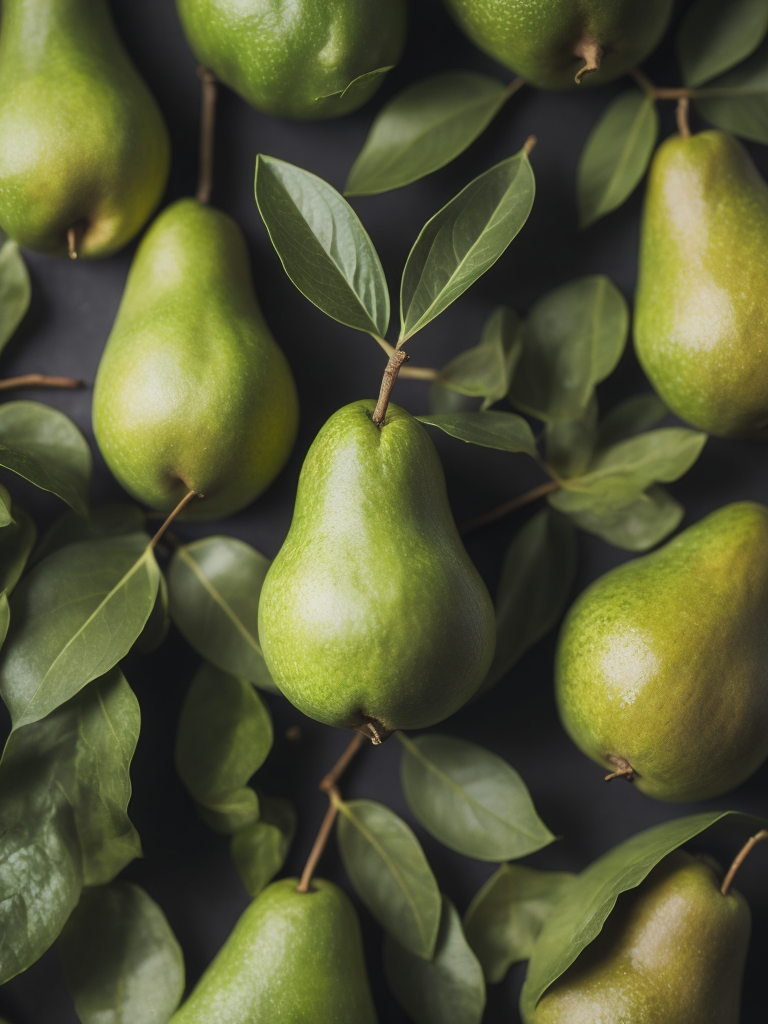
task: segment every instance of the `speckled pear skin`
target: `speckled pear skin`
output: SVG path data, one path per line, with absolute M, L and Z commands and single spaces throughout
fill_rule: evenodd
M 731 135 L 710 129 L 687 138 L 672 136 L 658 149 L 652 163 L 643 216 L 634 327 L 635 349 L 646 375 L 670 409 L 696 427 L 721 436 L 749 435 L 768 427 L 768 188 L 743 146 Z
M 408 10 L 404 0 L 220 0 L 177 0 L 177 9 L 190 46 L 197 59 L 255 108 L 267 113 L 298 119 L 325 119 L 347 114 L 366 103 L 383 83 L 383 74 L 354 85 L 344 96 L 339 95 L 358 77 L 399 62 L 405 41 Z
M 73 227 L 78 235 L 77 252 L 80 257 L 103 257 L 120 249 L 141 229 L 161 199 L 167 181 L 171 148 L 162 115 L 117 35 L 106 0 L 3 0 L 0 30 L 0 225 L 11 238 L 37 252 L 67 255 L 67 231 Z
M 735 1024 L 739 1024 L 742 982 L 751 926 L 749 907 L 742 895 L 731 887 L 724 897 L 720 891 L 721 880 L 709 864 L 679 850 L 664 859 L 636 890 L 621 895 L 602 932 L 544 995 L 527 1024 Z
M 310 892 L 297 893 L 298 878 L 287 878 L 269 885 L 246 909 L 228 939 L 184 1004 L 168 1024 L 378 1024 L 366 972 L 360 930 L 355 910 L 343 891 L 328 881 L 314 878 Z
M 604 84 L 622 75 L 641 62 L 656 48 L 666 29 L 673 6 L 673 0 L 564 0 L 443 0 L 462 30 L 479 48 L 538 88 L 558 90 Z M 585 75 L 577 87 L 574 77 L 585 62 L 576 52 L 582 40 L 595 40 L 604 50 L 598 71 Z
M 611 772 L 616 767 L 606 758 L 609 753 L 625 759 L 636 769 L 635 785 L 650 796 L 667 801 L 702 800 L 730 791 L 750 776 L 768 755 L 768 509 L 753 502 L 729 504 L 696 523 L 657 551 L 624 564 L 600 577 L 574 603 L 562 627 L 556 659 L 556 697 L 562 724 L 580 750 Z
M 374 401 L 360 401 L 341 408 L 324 425 L 309 450 L 300 475 L 295 510 L 289 533 L 267 574 L 259 603 L 259 635 L 266 662 L 274 681 L 293 704 L 310 717 L 337 727 L 355 727 L 370 721 L 389 730 L 428 727 L 451 715 L 474 694 L 487 673 L 495 648 L 494 611 L 486 587 L 463 547 L 448 504 L 441 462 L 425 429 L 406 411 L 390 403 L 382 429 L 372 423 Z
M 230 515 L 253 501 L 274 479 L 290 455 L 298 428 L 298 400 L 290 367 L 264 321 L 253 290 L 248 256 L 242 233 L 231 218 L 192 199 L 182 199 L 169 207 L 154 221 L 137 250 L 117 317 L 101 360 L 94 387 L 93 422 L 95 437 L 107 464 L 122 486 L 138 501 L 161 512 L 170 512 L 191 488 L 205 495 L 188 506 L 187 517 L 213 519 Z

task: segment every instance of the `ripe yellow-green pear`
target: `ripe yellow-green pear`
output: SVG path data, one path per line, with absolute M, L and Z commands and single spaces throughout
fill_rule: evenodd
M 727 505 L 703 519 L 657 550 L 608 572 L 589 587 L 575 602 L 562 627 L 556 661 L 556 694 L 561 721 L 577 746 L 598 764 L 629 775 L 643 792 L 660 800 L 683 801 L 706 799 L 732 790 L 750 776 L 768 755 L 768 509 L 756 503 L 744 502 Z
M 535 86 L 547 89 L 566 89 L 579 82 L 606 83 L 622 75 L 641 62 L 656 48 L 666 29 L 673 7 L 673 0 L 533 0 L 445 0 L 446 5 L 460 27 L 479 48 Z
M 668 407 L 683 419 L 711 433 L 726 436 L 748 435 L 768 428 L 768 188 L 742 144 L 723 131 L 708 130 L 686 138 L 675 134 L 661 146 L 653 158 L 643 216 L 634 330 L 636 353 L 649 379 Z
M 321 879 L 313 879 L 308 893 L 297 892 L 298 879 L 291 878 L 272 883 L 246 909 L 226 942 L 185 1003 L 172 1017 L 170 1024 L 378 1024 L 366 972 L 359 924 L 352 904 L 339 887 Z
M 183 199 L 168 207 L 154 222 L 137 250 L 117 317 L 101 360 L 94 387 L 93 422 L 95 437 L 107 464 L 122 486 L 138 501 L 162 512 L 170 512 L 191 489 L 205 496 L 188 506 L 189 517 L 216 519 L 234 513 L 254 500 L 273 480 L 289 457 L 297 432 L 298 402 L 291 370 L 262 317 L 253 288 L 247 251 L 241 232 L 231 218 L 192 199 Z
M 267 574 L 259 602 L 259 635 L 267 665 L 275 682 L 292 703 L 310 717 L 334 726 L 366 729 L 376 742 L 394 730 L 427 727 L 451 715 L 473 695 L 486 675 L 495 649 L 494 611 L 486 588 L 463 547 L 449 506 L 440 458 L 424 428 L 406 411 L 390 403 L 383 426 L 373 423 L 374 401 L 360 401 L 342 408 L 327 421 L 309 450 L 300 475 L 295 510 L 289 533 Z
M 720 892 L 721 879 L 709 862 L 678 850 L 662 860 L 638 888 L 622 895 L 601 932 L 557 981 L 547 990 L 526 1024 L 727 1024 L 739 1024 L 742 981 L 751 926 L 749 908 L 743 896 L 730 887 L 725 895 Z
M 117 36 L 106 0 L 3 0 L 0 30 L 0 226 L 21 245 L 40 252 L 85 257 L 107 256 L 124 246 L 141 229 L 161 199 L 167 181 L 170 153 L 168 134 L 160 111 Z
M 404 47 L 407 17 L 406 0 L 256 0 L 177 0 L 177 9 L 191 49 L 198 60 L 258 110 L 290 118 L 311 119 L 338 117 L 359 108 L 379 89 L 387 69 L 397 63 Z

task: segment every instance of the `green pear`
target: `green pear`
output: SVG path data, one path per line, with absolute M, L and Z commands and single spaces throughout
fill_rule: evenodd
M 747 435 L 768 427 L 768 188 L 740 142 L 722 131 L 710 130 L 689 137 L 671 136 L 657 151 L 651 167 L 642 226 L 634 331 L 636 353 L 649 379 L 670 409 L 687 421 L 711 433 L 726 436 Z
M 720 893 L 720 879 L 709 862 L 677 850 L 659 863 L 637 889 L 622 895 L 598 937 L 582 953 L 571 967 L 547 990 L 526 1024 L 730 1024 L 739 1024 L 742 981 L 751 927 L 749 908 L 743 896 L 731 888 L 726 895 Z
M 556 695 L 562 723 L 578 747 L 596 762 L 633 779 L 642 791 L 661 800 L 683 801 L 705 799 L 727 792 L 746 780 L 768 755 L 768 509 L 753 502 L 730 503 L 692 526 L 657 551 L 624 564 L 600 577 L 575 602 L 562 627 L 556 661 Z
M 287 362 L 264 321 L 253 290 L 247 251 L 241 232 L 231 218 L 192 199 L 182 199 L 169 207 L 154 221 L 137 250 L 117 317 L 101 360 L 94 387 L 93 424 L 97 443 L 113 475 L 134 498 L 154 509 L 169 513 L 190 489 L 205 495 L 189 507 L 189 517 L 216 519 L 233 513 L 253 501 L 272 481 L 288 459 L 297 433 L 298 405 L 294 381 Z
M 382 84 L 385 71 L 398 62 L 405 42 L 407 11 L 405 0 L 235 0 L 176 0 L 177 8 L 188 42 L 197 59 L 254 107 L 266 113 L 301 119 L 334 118 L 348 113 L 366 103 Z
M 106 0 L 3 0 L 0 30 L 0 225 L 19 244 L 42 253 L 101 258 L 121 248 L 141 229 L 161 199 L 168 176 L 170 153 L 168 134 L 159 109 L 118 38 Z
M 451 715 L 475 693 L 488 670 L 495 648 L 494 612 L 488 591 L 465 551 L 449 508 L 441 462 L 425 429 L 404 410 L 390 404 L 382 427 L 373 423 L 374 401 L 360 401 L 344 407 L 328 419 L 310 448 L 301 471 L 294 514 L 288 536 L 266 576 L 259 604 L 259 634 L 266 663 L 276 684 L 294 705 L 310 717 L 334 726 L 367 729 L 376 743 L 395 729 L 425 728 Z
M 546 89 L 566 89 L 581 81 L 601 84 L 616 79 L 644 60 L 656 47 L 664 34 L 673 8 L 673 0 L 536 0 L 445 0 L 446 5 L 461 29 L 479 48 L 535 86 Z
M 272 883 L 251 903 L 187 1000 L 170 1020 L 169 1024 L 378 1024 L 368 983 L 359 926 L 354 908 L 342 890 L 328 881 L 314 878 L 308 893 L 297 892 L 298 879 L 291 878 Z

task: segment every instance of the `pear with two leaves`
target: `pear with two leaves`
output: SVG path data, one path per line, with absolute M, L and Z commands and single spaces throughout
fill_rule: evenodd
M 768 509 L 754 502 L 741 502 L 725 506 L 696 523 L 656 551 L 611 570 L 590 586 L 574 603 L 561 630 L 556 661 L 556 694 L 561 721 L 577 746 L 594 761 L 633 780 L 640 790 L 660 800 L 683 801 L 707 799 L 731 790 L 748 778 L 768 756 Z
M 380 86 L 387 71 L 398 62 L 404 46 L 407 16 L 406 0 L 219 0 L 177 0 L 177 9 L 190 46 L 197 59 L 259 111 L 292 118 L 305 119 L 334 118 L 351 112 L 367 102 Z
M 359 925 L 353 905 L 340 888 L 322 879 L 313 879 L 308 892 L 298 892 L 298 879 L 289 878 L 270 884 L 246 909 L 227 940 L 185 1003 L 173 1016 L 168 1024 L 379 1024 L 367 979 Z
M 536 0 L 445 0 L 446 5 L 461 29 L 479 48 L 535 86 L 546 89 L 564 89 L 580 82 L 606 83 L 628 72 L 655 49 L 665 32 L 673 7 L 673 0 Z
M 0 226 L 17 243 L 42 253 L 101 258 L 121 248 L 141 229 L 161 199 L 168 176 L 170 148 L 166 127 L 157 105 L 126 52 L 114 26 L 106 0 L 3 0 L 0 30 Z
M 234 513 L 251 502 L 272 482 L 290 455 L 298 427 L 298 400 L 290 367 L 264 321 L 253 290 L 248 255 L 243 236 L 231 218 L 192 199 L 180 200 L 164 210 L 145 235 L 134 259 L 118 314 L 101 360 L 94 387 L 93 426 L 99 448 L 114 476 L 133 497 L 157 511 L 170 512 L 191 489 L 205 496 L 188 507 L 188 517 L 218 518 Z
M 406 411 L 390 403 L 381 427 L 374 422 L 374 402 L 362 400 L 342 408 L 327 421 L 309 450 L 300 475 L 295 510 L 288 536 L 267 574 L 259 601 L 259 638 L 273 680 L 288 699 L 306 715 L 330 725 L 365 730 L 376 743 L 397 729 L 427 728 L 452 714 L 475 693 L 487 673 L 495 648 L 494 609 L 485 586 L 463 547 L 448 503 L 441 462 L 425 429 Z
M 686 421 L 713 434 L 725 436 L 750 435 L 768 428 L 768 188 L 743 146 L 725 131 L 709 130 L 687 137 L 675 134 L 657 150 L 651 168 L 643 216 L 634 330 L 636 353 L 647 376 L 668 407 Z
M 663 858 L 636 890 L 623 893 L 599 935 L 545 993 L 525 1024 L 676 1024 L 739 1024 L 742 981 L 750 933 L 750 911 L 745 898 L 731 887 L 723 895 L 719 873 L 708 859 L 699 859 L 679 850 Z

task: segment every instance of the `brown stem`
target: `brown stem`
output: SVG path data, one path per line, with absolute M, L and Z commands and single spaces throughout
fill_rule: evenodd
M 682 138 L 689 138 L 691 134 L 689 123 L 689 111 L 690 101 L 688 97 L 681 97 L 678 101 L 676 111 L 676 119 L 679 132 Z
M 525 85 L 525 80 L 521 77 L 518 76 L 509 83 L 505 92 L 505 99 L 511 97 Z
M 682 87 L 656 87 L 647 75 L 639 69 L 635 68 L 628 72 L 645 94 L 656 100 L 678 100 L 682 98 L 691 98 L 694 94 L 694 90 Z
M 433 368 L 403 366 L 399 374 L 402 379 L 410 379 L 434 381 L 440 379 L 442 373 L 438 370 Z
M 81 237 L 81 229 L 75 226 L 71 226 L 67 232 L 67 243 L 68 255 L 70 259 L 75 260 L 78 258 L 78 250 Z
M 731 865 L 721 885 L 721 891 L 722 895 L 726 895 L 736 874 L 746 858 L 754 847 L 761 841 L 768 839 L 768 830 L 763 829 L 750 838 L 738 854 Z
M 361 725 L 356 727 L 356 730 L 366 738 L 370 740 L 373 745 L 380 745 L 388 739 L 392 734 L 392 730 L 388 728 L 381 723 L 373 719 L 368 719 Z
M 383 427 L 392 389 L 403 363 L 409 360 L 409 356 L 401 350 L 396 350 L 390 357 L 384 372 L 379 397 L 372 418 L 374 424 L 379 427 Z
M 523 152 L 529 157 L 531 152 L 537 143 L 537 137 L 531 134 L 526 140 L 522 148 Z
M 625 758 L 615 755 L 608 755 L 607 760 L 611 763 L 616 766 L 616 770 L 605 777 L 605 781 L 612 781 L 613 779 L 623 777 L 629 782 L 634 781 L 635 771 L 631 764 Z
M 594 38 L 586 36 L 577 43 L 574 49 L 574 54 L 585 61 L 584 65 L 577 73 L 575 77 L 575 83 L 580 84 L 582 77 L 586 74 L 593 73 L 599 70 L 603 53 L 602 47 Z
M 629 73 L 645 94 L 651 96 L 655 96 L 656 92 L 656 88 L 654 84 L 646 74 L 639 68 L 632 68 Z
M 550 480 L 492 509 L 485 513 L 465 522 L 460 529 L 460 535 L 465 536 L 476 529 L 492 523 L 506 515 L 542 497 L 559 489 L 561 485 L 558 481 Z
M 338 804 L 331 799 L 321 826 L 307 860 L 298 885 L 296 891 L 302 893 L 308 893 L 313 874 L 326 845 L 338 812 Z M 328 793 L 333 793 L 335 787 L 331 787 Z
M 694 91 L 690 89 L 673 87 L 674 88 L 659 88 L 654 91 L 654 99 L 667 100 L 689 99 L 694 96 Z
M 200 163 L 199 176 L 196 197 L 200 203 L 208 204 L 212 190 L 216 102 L 217 90 L 215 75 L 207 68 L 200 66 L 196 71 L 202 83 L 202 99 L 200 149 Z
M 190 503 L 196 498 L 202 498 L 205 496 L 191 489 L 169 515 L 154 536 L 150 542 L 150 547 L 155 548 L 160 540 L 173 522 Z
M 35 373 L 0 380 L 0 390 L 7 390 L 26 387 L 69 388 L 78 388 L 84 385 L 82 380 L 67 377 L 49 376 Z
M 354 736 L 340 757 L 330 771 L 324 776 L 319 785 L 320 790 L 327 793 L 336 784 L 348 765 L 363 745 L 365 737 L 362 732 L 356 732 Z

